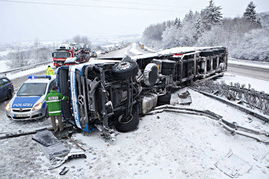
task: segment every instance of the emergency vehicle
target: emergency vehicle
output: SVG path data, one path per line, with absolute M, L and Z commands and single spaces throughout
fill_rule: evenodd
M 72 47 L 64 45 L 63 45 L 58 49 L 56 49 L 56 51 L 52 53 L 53 62 L 55 67 L 59 67 L 63 65 L 65 62 L 67 58 L 74 58 L 75 56 L 75 49 Z
M 43 118 L 48 116 L 47 105 L 45 99 L 46 96 L 51 89 L 55 86 L 56 86 L 55 76 L 29 76 L 28 79 L 22 85 L 18 91 L 6 106 L 6 114 L 9 119 L 18 120 L 34 120 Z
M 89 49 L 85 47 L 86 48 L 82 48 L 82 46 L 78 44 L 71 44 L 69 45 L 61 45 L 59 49 L 56 49 L 56 51 L 52 53 L 52 56 L 54 64 L 55 67 L 59 67 L 65 65 L 73 65 L 88 62 L 91 56 L 90 53 Z

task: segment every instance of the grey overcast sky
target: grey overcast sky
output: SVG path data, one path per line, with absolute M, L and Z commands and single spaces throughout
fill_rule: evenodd
M 207 6 L 209 0 L 0 0 L 0 43 L 7 43 L 27 41 L 33 41 L 37 38 L 42 41 L 56 41 L 69 39 L 76 35 L 85 35 L 89 37 L 97 37 L 104 38 L 113 36 L 133 34 L 142 34 L 145 27 L 151 24 L 174 19 L 178 17 L 182 18 L 189 10 L 198 11 Z M 241 16 L 250 0 L 214 0 L 215 4 L 221 6 L 224 17 L 232 17 Z M 262 12 L 269 11 L 269 0 L 252 0 L 256 6 L 257 12 Z

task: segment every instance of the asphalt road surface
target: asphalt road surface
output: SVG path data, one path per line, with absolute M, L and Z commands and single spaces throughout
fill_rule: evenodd
M 253 67 L 246 66 L 234 64 L 228 64 L 228 72 L 229 72 L 243 76 L 254 78 L 258 79 L 263 80 L 269 81 L 269 69 L 265 69 L 261 68 Z

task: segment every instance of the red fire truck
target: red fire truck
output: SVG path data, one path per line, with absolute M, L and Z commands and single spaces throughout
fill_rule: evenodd
M 56 49 L 56 51 L 52 53 L 53 60 L 54 64 L 55 67 L 59 67 L 63 65 L 71 65 L 88 62 L 91 56 L 90 57 L 90 52 L 88 49 L 76 46 L 73 44 L 70 45 L 72 46 L 66 46 L 62 45 L 59 49 Z
M 63 65 L 67 58 L 71 58 L 75 57 L 75 52 L 74 48 L 69 47 L 69 48 L 65 46 L 60 46 L 60 48 L 58 49 L 56 49 L 56 51 L 52 53 L 52 56 L 54 64 L 55 67 L 59 67 Z

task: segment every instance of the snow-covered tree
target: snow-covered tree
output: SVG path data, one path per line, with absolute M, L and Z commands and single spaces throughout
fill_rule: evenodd
M 29 65 L 29 53 L 27 53 L 27 52 L 20 49 L 20 47 L 17 47 L 16 51 L 15 52 L 11 52 L 7 55 L 9 60 L 8 65 L 9 66 L 11 67 L 9 68 L 15 68 L 24 66 Z
M 82 44 L 89 46 L 87 47 L 91 47 L 91 42 L 88 38 L 87 36 L 82 36 L 78 35 L 74 37 L 73 38 L 73 42 L 78 43 L 84 43 Z
M 234 49 L 230 49 L 231 52 L 233 57 L 241 59 L 252 60 L 265 61 L 269 61 L 269 31 L 266 29 L 255 29 L 247 33 L 245 33 L 239 44 Z
M 269 39 L 268 20 L 269 14 L 263 14 L 260 16 L 263 27 L 259 26 L 256 20 L 255 23 L 247 18 L 245 13 L 244 17 L 234 18 L 222 18 L 221 7 L 219 6 L 215 6 L 213 1 L 210 0 L 208 6 L 199 13 L 197 12 L 189 11 L 181 21 L 178 17 L 173 21 L 169 21 L 154 25 L 149 26 L 144 32 L 143 37 L 145 44 L 154 48 L 169 48 L 179 46 L 213 46 L 218 45 L 227 47 L 231 56 L 236 58 L 252 60 L 260 60 L 269 61 L 269 53 L 268 49 Z M 252 2 L 250 6 L 250 12 L 255 12 L 255 7 Z M 260 18 L 255 16 L 257 21 Z
M 162 47 L 165 48 L 170 48 L 176 46 L 180 45 L 179 44 L 178 40 L 176 38 L 177 35 L 175 34 L 179 33 L 179 30 L 175 24 L 174 26 L 172 26 L 168 28 L 166 28 L 162 35 Z
M 258 14 L 260 21 L 261 19 L 261 25 L 264 29 L 265 28 L 269 30 L 269 12 L 262 12 L 264 13 L 259 13 L 259 16 Z
M 261 24 L 259 19 L 257 18 L 257 14 L 255 9 L 256 7 L 253 2 L 252 0 L 248 5 L 243 15 L 244 18 L 248 21 L 254 24 L 260 25 Z
M 180 28 L 182 24 L 181 25 L 181 21 L 180 18 L 176 18 L 174 22 L 174 26 L 177 26 L 175 27 Z
M 220 24 L 220 23 L 222 19 L 222 15 L 221 10 L 222 8 L 220 6 L 216 6 L 213 1 L 214 0 L 210 0 L 209 3 L 209 4 L 206 8 L 201 11 L 201 23 L 205 29 L 206 30 L 210 30 L 213 25 L 215 25 Z

